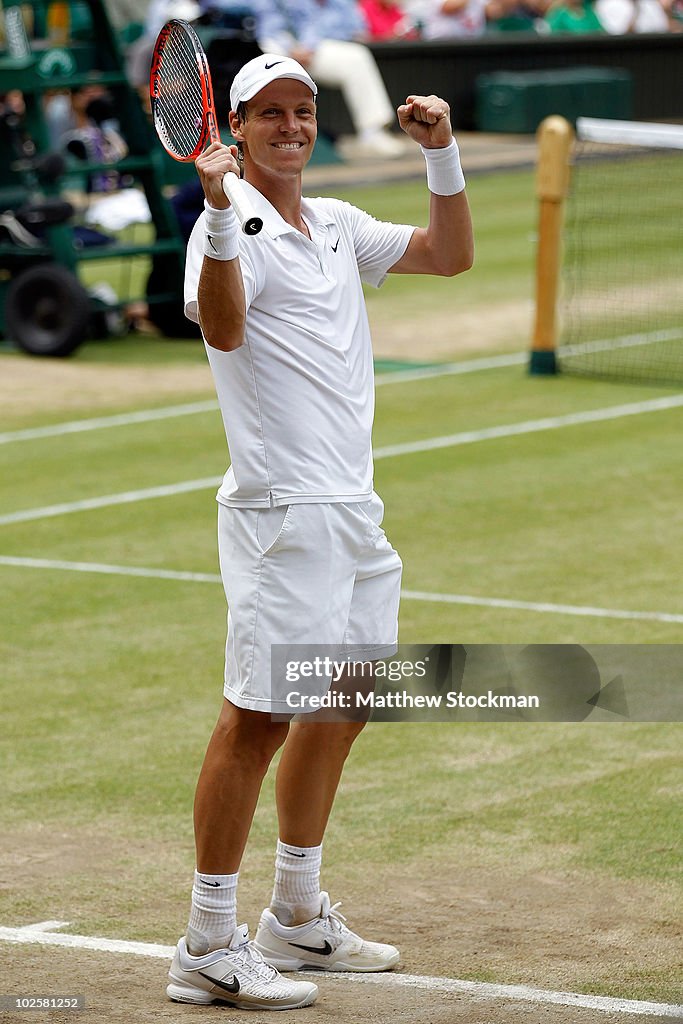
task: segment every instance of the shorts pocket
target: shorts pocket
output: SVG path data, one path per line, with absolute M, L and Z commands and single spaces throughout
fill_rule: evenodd
M 262 509 L 258 509 L 256 521 L 256 541 L 262 555 L 272 554 L 279 546 L 290 522 L 292 508 L 291 504 Z
M 384 517 L 384 503 L 377 493 L 374 491 L 370 500 L 359 504 L 360 509 L 365 517 L 376 527 L 380 528 Z

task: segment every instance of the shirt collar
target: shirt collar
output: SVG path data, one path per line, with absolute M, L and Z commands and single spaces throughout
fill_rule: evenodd
M 255 212 L 263 221 L 264 230 L 273 238 L 289 233 L 299 233 L 295 227 L 286 222 L 274 207 L 253 185 L 243 180 L 242 183 L 247 190 Z M 302 202 L 302 212 L 308 223 L 315 227 L 322 228 L 336 223 L 334 216 L 327 212 L 322 211 L 308 200 L 304 198 Z

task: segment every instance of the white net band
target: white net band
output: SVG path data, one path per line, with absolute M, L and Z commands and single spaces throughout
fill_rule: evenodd
M 577 137 L 580 141 L 627 146 L 636 146 L 659 149 L 683 149 L 683 125 L 658 124 L 581 117 L 577 119 L 576 128 Z

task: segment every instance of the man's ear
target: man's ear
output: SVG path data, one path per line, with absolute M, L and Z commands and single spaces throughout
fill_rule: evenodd
M 229 117 L 229 124 L 232 136 L 238 141 L 244 141 L 244 137 L 242 131 L 242 124 L 236 112 L 230 110 Z

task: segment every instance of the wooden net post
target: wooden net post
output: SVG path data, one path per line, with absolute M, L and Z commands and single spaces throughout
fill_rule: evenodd
M 562 229 L 565 203 L 569 186 L 569 161 L 574 132 L 569 122 L 562 117 L 554 115 L 543 120 L 538 130 L 538 155 L 536 191 L 539 204 L 538 239 L 537 252 L 535 318 L 529 371 L 534 374 L 549 374 L 557 372 L 556 355 L 558 297 L 561 262 Z

